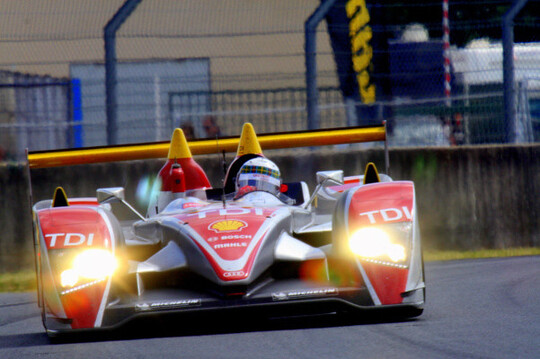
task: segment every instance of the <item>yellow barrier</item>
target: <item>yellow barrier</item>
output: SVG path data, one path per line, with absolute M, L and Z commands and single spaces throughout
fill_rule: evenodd
M 123 161 L 156 158 L 167 158 L 170 142 L 158 142 L 156 143 L 138 144 L 75 149 L 40 152 L 29 152 L 28 157 L 28 162 L 31 169 L 82 164 Z M 349 128 L 344 128 L 297 132 L 266 134 L 261 134 L 257 136 L 262 149 L 276 149 L 328 145 L 378 141 L 385 141 L 386 137 L 385 126 L 380 126 Z M 197 140 L 187 142 L 193 155 L 209 154 L 223 151 L 228 152 L 236 152 L 239 140 L 238 136 L 229 138 Z

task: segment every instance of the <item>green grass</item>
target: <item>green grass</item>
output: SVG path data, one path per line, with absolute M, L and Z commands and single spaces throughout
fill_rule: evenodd
M 540 255 L 540 248 L 526 248 L 519 248 L 497 249 L 487 249 L 472 251 L 434 251 L 424 250 L 424 258 L 426 262 L 431 261 L 443 261 L 448 260 L 469 259 L 484 258 L 507 257 L 519 256 Z
M 509 249 L 489 249 L 473 251 L 432 251 L 428 250 L 424 251 L 424 258 L 426 262 L 433 261 L 441 261 L 465 259 L 486 258 L 519 256 L 540 255 L 540 248 L 511 248 Z M 36 286 L 36 277 L 34 271 L 20 271 L 22 272 L 0 274 L 0 292 L 22 292 L 35 290 Z
M 35 290 L 36 286 L 36 276 L 34 271 L 20 271 L 22 272 L 0 274 L 0 292 L 22 292 L 26 291 Z

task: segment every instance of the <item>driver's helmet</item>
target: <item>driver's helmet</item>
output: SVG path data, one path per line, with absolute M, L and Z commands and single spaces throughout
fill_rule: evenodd
M 240 169 L 236 181 L 236 189 L 237 193 L 245 193 L 259 190 L 271 193 L 277 196 L 280 192 L 281 184 L 281 177 L 279 169 L 275 163 L 263 157 L 257 157 L 245 162 Z

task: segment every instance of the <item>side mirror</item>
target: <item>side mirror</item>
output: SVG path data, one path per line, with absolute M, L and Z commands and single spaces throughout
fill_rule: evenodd
M 321 184 L 326 181 L 330 180 L 338 184 L 343 184 L 343 180 L 344 176 L 343 174 L 343 170 L 335 170 L 331 171 L 322 171 L 316 172 L 316 174 L 317 184 Z
M 123 201 L 125 200 L 124 189 L 123 187 L 113 187 L 109 188 L 101 188 L 97 189 L 97 199 L 98 203 L 102 203 L 110 199 L 114 198 Z
M 97 199 L 98 203 L 103 203 L 109 200 L 114 199 L 118 200 L 120 202 L 135 214 L 142 220 L 145 221 L 145 217 L 141 215 L 138 211 L 125 201 L 124 188 L 122 187 L 112 187 L 110 188 L 103 188 L 97 189 Z
M 343 184 L 344 177 L 343 170 L 335 170 L 331 171 L 322 171 L 316 172 L 317 186 L 313 192 L 310 198 L 303 206 L 304 208 L 308 208 L 316 197 L 327 181 L 331 181 L 337 184 Z

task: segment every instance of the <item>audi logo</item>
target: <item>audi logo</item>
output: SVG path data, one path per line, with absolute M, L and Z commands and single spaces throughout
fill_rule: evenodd
M 243 271 L 233 271 L 229 272 L 224 272 L 223 276 L 226 277 L 238 277 L 245 276 L 246 273 Z

